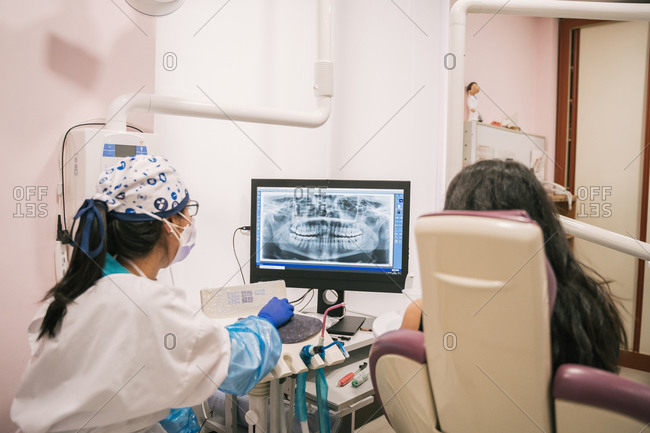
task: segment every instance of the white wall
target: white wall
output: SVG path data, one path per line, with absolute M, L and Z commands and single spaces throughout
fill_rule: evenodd
M 176 283 L 192 290 L 240 283 L 231 246 L 233 229 L 250 223 L 250 179 L 256 177 L 293 178 L 405 179 L 412 181 L 411 226 L 418 215 L 434 210 L 442 188 L 440 166 L 444 141 L 442 44 L 445 39 L 448 4 L 418 0 L 398 2 L 403 12 L 391 2 L 376 3 L 370 0 L 333 1 L 333 59 L 335 66 L 335 92 L 332 117 L 322 128 L 304 129 L 163 116 L 156 116 L 155 131 L 163 137 L 163 149 L 185 177 L 192 194 L 201 204 L 199 223 L 200 242 L 191 256 L 175 270 Z M 175 14 L 158 21 L 156 57 L 156 93 L 209 101 L 196 86 L 200 86 L 217 104 L 234 103 L 309 110 L 314 107 L 312 92 L 315 51 L 315 1 L 275 0 L 260 4 L 251 0 L 228 3 L 196 36 L 191 36 L 221 7 L 210 0 L 188 2 Z M 347 296 L 351 309 L 374 314 L 394 309 L 396 301 L 402 304 L 402 295 L 374 296 L 372 306 L 367 305 L 368 294 Z M 178 59 L 178 69 L 165 71 L 161 66 L 165 53 L 174 51 Z M 244 262 L 249 258 L 249 238 L 240 235 L 237 239 L 237 251 Z M 412 274 L 417 274 L 416 249 L 412 240 L 410 264 Z M 405 13 L 423 30 L 418 29 Z
M 91 2 L 80 0 L 25 0 L 18 2 L 0 2 L 0 56 L 2 60 L 0 88 L 0 138 L 4 161 L 0 184 L 3 203 L 0 225 L 4 246 L 0 262 L 3 275 L 0 336 L 2 343 L 0 382 L 0 431 L 8 432 L 16 429 L 9 419 L 10 405 L 29 357 L 26 335 L 27 326 L 39 306 L 38 302 L 55 282 L 53 257 L 57 207 L 56 200 L 60 142 L 66 130 L 73 125 L 95 118 L 103 118 L 108 104 L 116 95 L 137 90 L 144 85 L 144 90 L 153 91 L 153 67 L 155 36 L 153 20 L 131 12 L 129 6 L 122 0 L 114 2 L 132 17 L 148 36 L 144 35 L 111 1 Z M 14 201 L 14 189 L 23 190 L 27 187 L 41 188 L 46 196 Z M 43 207 L 47 213 L 31 217 L 13 217 L 24 213 L 27 203 Z M 138 115 L 131 120 L 142 127 L 151 128 L 152 116 Z

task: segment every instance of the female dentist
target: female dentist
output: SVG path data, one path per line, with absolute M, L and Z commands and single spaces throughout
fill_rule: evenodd
M 293 307 L 285 300 L 273 299 L 258 313 L 224 328 L 190 307 L 182 290 L 167 286 L 155 280 L 160 270 L 186 257 L 193 245 L 196 233 L 192 218 L 198 210 L 198 204 L 189 200 L 189 194 L 176 170 L 163 158 L 142 155 L 126 159 L 101 174 L 95 195 L 86 201 L 75 216 L 78 228 L 74 236 L 74 248 L 68 272 L 46 295 L 44 304 L 28 328 L 31 358 L 11 408 L 11 418 L 25 433 L 56 432 L 165 432 L 159 423 L 172 409 L 197 405 L 204 401 L 218 388 L 225 392 L 239 395 L 248 393 L 276 364 L 281 352 L 281 341 L 276 328 L 291 319 Z

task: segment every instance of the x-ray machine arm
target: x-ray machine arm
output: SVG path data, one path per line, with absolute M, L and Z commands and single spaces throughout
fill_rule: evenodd
M 128 112 L 136 111 L 227 120 L 314 128 L 323 125 L 329 118 L 331 111 L 331 98 L 333 94 L 333 64 L 331 60 L 331 0 L 317 0 L 318 4 L 317 16 L 318 26 L 318 38 L 317 59 L 314 66 L 314 92 L 317 102 L 317 108 L 312 112 L 284 110 L 262 107 L 230 105 L 221 105 L 178 98 L 148 94 L 133 93 L 122 95 L 113 100 L 108 109 L 106 130 L 115 131 L 125 131 Z

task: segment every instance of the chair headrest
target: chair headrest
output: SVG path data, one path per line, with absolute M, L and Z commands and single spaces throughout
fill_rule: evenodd
M 523 210 L 490 210 L 482 211 L 460 210 L 447 210 L 445 211 L 423 215 L 419 218 L 438 216 L 462 216 L 475 217 L 492 218 L 533 224 L 538 225 L 537 222 L 530 218 L 527 212 Z M 552 314 L 557 292 L 557 280 L 553 270 L 547 258 L 545 257 L 548 293 L 549 297 L 549 318 Z
M 536 222 L 530 218 L 526 211 L 522 210 L 490 210 L 482 211 L 460 210 L 446 210 L 441 212 L 426 214 L 421 216 L 420 218 L 435 216 L 449 216 L 453 215 L 460 216 L 467 216 L 482 217 L 503 219 L 521 222 L 524 223 L 532 223 L 536 224 Z

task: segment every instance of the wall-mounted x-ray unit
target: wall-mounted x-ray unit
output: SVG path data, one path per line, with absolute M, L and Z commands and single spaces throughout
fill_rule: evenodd
M 158 137 L 154 134 L 131 132 L 116 132 L 103 129 L 86 127 L 75 129 L 70 132 L 65 142 L 65 147 L 63 152 L 62 189 L 65 199 L 65 223 L 69 230 L 72 225 L 74 215 L 85 199 L 90 197 L 94 194 L 100 172 L 115 164 L 121 159 L 127 156 L 158 153 Z

